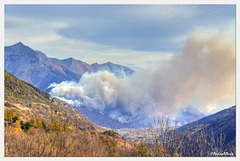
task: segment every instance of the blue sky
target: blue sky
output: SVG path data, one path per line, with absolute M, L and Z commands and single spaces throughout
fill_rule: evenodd
M 182 49 L 187 38 L 192 33 L 201 30 L 205 30 L 214 32 L 228 28 L 235 29 L 235 5 L 5 5 L 5 45 L 11 45 L 20 41 L 34 49 L 39 50 L 45 53 L 50 57 L 56 57 L 62 59 L 70 57 L 76 58 L 91 64 L 95 62 L 102 63 L 110 61 L 116 63 L 128 66 L 134 69 L 143 68 L 155 64 L 163 64 L 168 62 L 174 54 Z

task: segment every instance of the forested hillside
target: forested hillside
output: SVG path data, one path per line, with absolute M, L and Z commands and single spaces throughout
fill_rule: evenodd
M 4 95 L 5 99 L 5 110 L 13 110 L 19 114 L 23 121 L 27 121 L 31 119 L 38 119 L 46 121 L 47 124 L 51 122 L 51 120 L 55 120 L 60 123 L 67 124 L 68 128 L 73 128 L 75 129 L 91 131 L 96 130 L 104 130 L 92 122 L 85 116 L 79 112 L 74 108 L 66 103 L 62 101 L 52 97 L 47 93 L 38 89 L 31 85 L 25 82 L 18 79 L 5 71 L 5 77 L 4 81 L 5 87 Z
M 100 127 L 92 122 L 88 118 L 66 103 L 50 96 L 48 93 L 39 90 L 33 86 L 25 82 L 18 79 L 5 71 L 5 76 L 4 83 L 5 87 L 4 96 L 5 97 L 4 104 L 4 119 L 5 129 L 4 127 L 5 156 L 86 156 L 122 156 L 133 155 L 134 147 L 127 142 L 117 133 L 102 127 Z

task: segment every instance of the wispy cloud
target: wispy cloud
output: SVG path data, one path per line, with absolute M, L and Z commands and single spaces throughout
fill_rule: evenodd
M 146 110 L 153 112 L 163 109 L 170 113 L 175 109 L 192 104 L 204 111 L 215 109 L 224 105 L 232 105 L 235 99 L 234 89 L 235 87 L 235 64 L 235 47 L 233 47 L 234 42 L 229 43 L 226 38 L 230 35 L 232 41 L 235 35 L 235 5 L 5 5 L 5 45 L 10 45 L 20 41 L 36 50 L 40 50 L 45 53 L 50 57 L 64 58 L 73 57 L 91 64 L 96 62 L 101 63 L 109 61 L 119 64 L 126 65 L 134 69 L 139 70 L 139 74 L 134 77 L 130 83 L 131 87 L 127 82 L 127 94 L 123 93 L 120 99 L 125 108 L 129 108 L 130 112 L 140 111 L 145 114 Z M 113 87 L 115 92 L 120 92 L 126 88 L 117 88 Z M 129 98 L 134 99 L 131 106 L 124 105 L 129 103 Z M 225 30 L 230 31 L 226 36 L 221 32 Z M 63 91 L 61 87 L 55 94 L 57 95 Z M 143 69 L 146 69 L 151 72 L 144 72 Z M 144 88 L 139 92 L 139 87 Z M 140 105 L 143 109 L 139 110 Z M 99 85 L 99 89 L 103 88 Z
M 36 50 L 39 50 L 45 53 L 50 57 L 57 57 L 61 59 L 72 57 L 85 61 L 91 64 L 96 62 L 100 63 L 104 63 L 108 61 L 111 61 L 118 64 L 133 63 L 143 68 L 149 64 L 145 62 L 153 61 L 165 62 L 169 60 L 174 53 L 160 52 L 136 51 L 128 49 L 122 49 L 104 45 L 98 44 L 90 41 L 86 41 L 68 38 L 61 35 L 57 33 L 58 30 L 69 26 L 69 24 L 55 21 L 54 22 L 50 22 L 42 20 L 25 18 L 9 16 L 6 16 L 6 28 L 5 41 L 6 45 L 10 45 L 20 41 Z M 134 69 L 140 69 L 139 67 Z
M 235 5 L 5 5 L 5 45 L 9 45 L 21 41 L 35 49 L 45 52 L 48 56 L 53 57 L 64 58 L 71 57 L 92 63 L 96 62 L 103 63 L 107 61 L 112 61 L 116 63 L 123 64 L 132 63 L 139 67 L 144 68 L 151 62 L 166 63 L 173 55 L 177 51 L 181 50 L 188 35 L 197 30 L 206 28 L 208 30 L 221 30 L 230 24 L 231 26 L 235 25 Z

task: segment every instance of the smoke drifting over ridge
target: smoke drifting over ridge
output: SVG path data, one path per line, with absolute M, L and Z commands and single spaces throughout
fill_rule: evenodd
M 133 115 L 143 114 L 149 116 L 168 115 L 173 116 L 178 110 L 191 104 L 196 107 L 201 111 L 206 112 L 210 106 L 218 105 L 219 101 L 224 100 L 229 100 L 235 96 L 235 41 L 234 36 L 230 33 L 226 31 L 213 34 L 200 32 L 190 35 L 185 44 L 181 52 L 177 53 L 168 64 L 162 66 L 158 66 L 145 69 L 133 74 L 132 76 L 119 79 L 113 74 L 106 71 L 95 73 L 87 73 L 82 76 L 78 83 L 74 82 L 63 82 L 59 84 L 53 84 L 49 86 L 54 88 L 50 91 L 52 95 L 66 100 L 71 103 L 77 106 L 85 106 L 102 111 L 106 110 L 112 110 L 121 113 L 129 113 Z

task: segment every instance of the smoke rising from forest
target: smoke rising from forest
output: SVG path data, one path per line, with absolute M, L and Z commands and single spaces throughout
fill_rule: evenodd
M 106 71 L 95 73 L 87 73 L 83 75 L 79 82 L 70 82 L 66 81 L 59 84 L 52 84 L 49 86 L 54 88 L 50 91 L 52 95 L 67 100 L 75 105 L 84 106 L 102 111 L 106 109 L 110 109 L 121 112 L 133 114 L 131 115 L 145 114 L 149 116 L 166 115 L 172 115 L 181 108 L 192 105 L 202 111 L 207 111 L 210 106 L 218 105 L 219 101 L 223 100 L 227 100 L 235 96 L 235 39 L 233 35 L 227 31 L 215 33 L 203 32 L 195 32 L 188 37 L 182 50 L 176 53 L 176 54 L 169 63 L 160 66 L 150 67 L 137 72 L 131 76 L 120 79 L 113 74 Z

